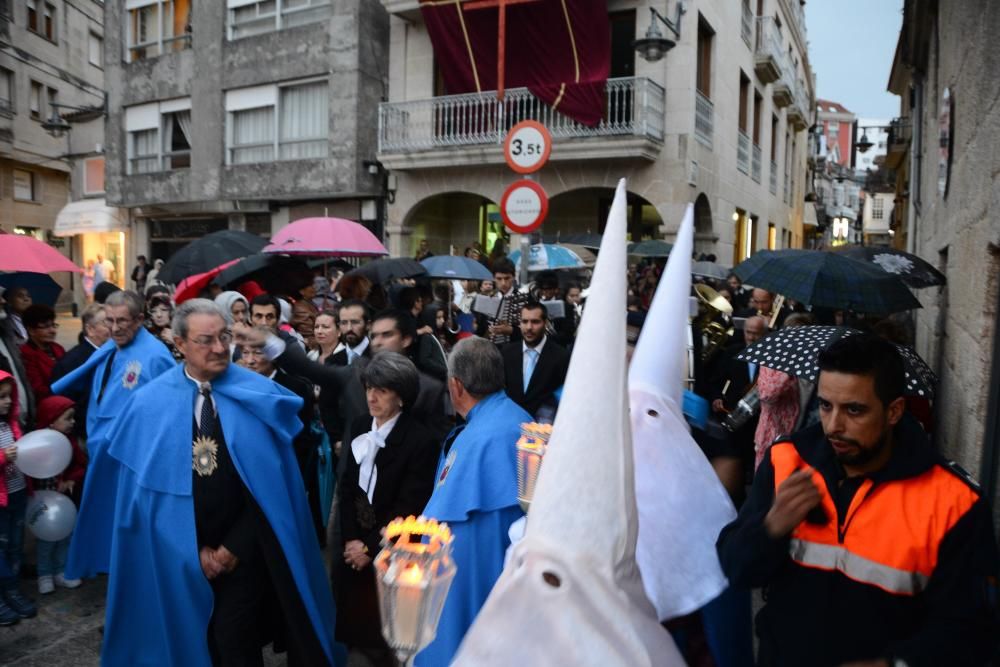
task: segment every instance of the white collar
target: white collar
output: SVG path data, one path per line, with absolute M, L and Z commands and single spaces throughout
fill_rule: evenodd
M 274 380 L 275 377 L 278 371 L 278 370 L 276 367 L 268 377 L 269 379 Z
M 377 427 L 376 421 L 373 417 L 371 430 L 379 435 L 383 440 L 388 437 L 401 416 L 402 412 L 400 412 L 384 423 L 381 427 Z
M 89 339 L 89 337 L 84 336 L 84 340 L 94 348 L 95 350 L 100 348 L 100 346 L 96 345 L 94 342 Z
M 189 380 L 195 384 L 200 391 L 203 387 L 207 386 L 211 391 L 211 386 L 210 382 L 203 382 L 196 379 L 191 376 L 187 368 L 187 363 L 184 366 L 184 374 Z
M 543 337 L 539 343 L 533 348 L 530 348 L 522 339 L 522 355 L 529 349 L 533 349 L 538 352 L 539 357 L 547 341 L 547 335 L 543 335 Z

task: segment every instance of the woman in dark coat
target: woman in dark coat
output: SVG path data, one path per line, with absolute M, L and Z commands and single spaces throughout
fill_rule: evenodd
M 350 442 L 345 444 L 346 469 L 338 487 L 341 524 L 344 547 L 337 598 L 337 639 L 362 652 L 376 665 L 396 665 L 392 653 L 383 640 L 372 563 L 381 546 L 381 529 L 395 517 L 421 514 L 432 492 L 440 444 L 410 413 L 419 391 L 419 376 L 415 365 L 404 356 L 393 352 L 379 352 L 364 368 L 361 375 L 371 416 L 360 417 L 352 424 Z

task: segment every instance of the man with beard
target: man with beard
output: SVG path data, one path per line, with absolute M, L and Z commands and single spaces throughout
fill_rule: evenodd
M 370 357 L 368 331 L 371 318 L 369 306 L 360 300 L 348 300 L 343 303 L 339 312 L 340 339 L 343 344 L 344 348 L 332 356 L 334 365 L 345 366 L 352 365 L 360 359 Z
M 905 412 L 903 363 L 893 344 L 866 333 L 842 339 L 820 353 L 818 389 L 821 423 L 789 436 L 782 436 L 769 448 L 755 478 L 751 494 L 736 520 L 721 532 L 717 553 L 732 586 L 767 587 L 767 601 L 757 618 L 761 665 L 862 665 L 892 667 L 911 665 L 983 665 L 996 648 L 996 588 L 998 560 L 989 507 L 966 473 L 937 454 L 914 418 Z
M 556 392 L 563 386 L 568 368 L 570 356 L 566 349 L 554 341 L 547 333 L 548 318 L 546 306 L 537 301 L 529 301 L 521 309 L 519 326 L 522 340 L 509 343 L 501 349 L 503 360 L 507 393 L 512 400 L 523 408 L 539 422 L 550 423 L 554 421 L 558 403 Z

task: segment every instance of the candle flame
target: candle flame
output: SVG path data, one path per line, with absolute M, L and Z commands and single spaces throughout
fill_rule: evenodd
M 413 563 L 409 565 L 401 572 L 397 578 L 398 583 L 406 585 L 420 585 L 422 582 L 424 577 L 423 568 L 418 564 Z

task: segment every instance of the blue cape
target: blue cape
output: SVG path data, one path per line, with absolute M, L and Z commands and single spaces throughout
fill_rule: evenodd
M 508 531 L 511 524 L 523 515 L 517 499 L 516 446 L 522 423 L 532 421 L 531 416 L 501 391 L 493 394 L 480 401 L 467 415 L 467 426 L 455 440 L 447 456 L 442 455 L 438 468 L 435 488 L 423 515 L 448 523 L 454 536 L 452 555 L 458 569 L 444 607 L 435 640 L 416 657 L 417 667 L 435 667 L 448 665 L 503 569 L 504 556 L 510 541 Z
M 140 328 L 132 342 L 116 353 L 102 401 L 97 403 L 106 362 L 117 346 L 111 339 L 92 354 L 84 364 L 52 385 L 52 393 L 58 395 L 72 395 L 90 384 L 91 390 L 87 414 L 87 448 L 89 460 L 81 503 L 68 554 L 65 572 L 68 578 L 88 577 L 108 571 L 113 509 L 118 485 L 117 466 L 109 462 L 107 456 L 107 435 L 113 421 L 121 414 L 136 391 L 164 372 L 177 366 L 167 347 L 144 328 Z
M 121 464 L 107 601 L 106 628 L 101 656 L 103 665 L 210 665 L 207 633 L 214 597 L 199 563 L 192 491 L 192 428 L 196 385 L 187 378 L 181 365 L 138 392 L 126 413 L 116 422 L 110 435 L 109 459 Z M 297 415 L 303 400 L 268 379 L 232 365 L 212 383 L 212 391 L 232 460 L 241 478 L 264 514 L 280 544 L 306 612 L 331 664 L 335 664 L 334 642 L 335 610 L 291 440 L 302 427 Z

